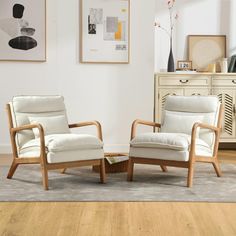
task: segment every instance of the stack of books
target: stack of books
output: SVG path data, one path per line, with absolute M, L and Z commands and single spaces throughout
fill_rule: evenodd
M 118 156 L 109 156 L 105 157 L 109 164 L 114 164 L 119 163 L 125 161 L 126 161 L 130 158 L 129 157 L 124 155 L 125 156 L 121 155 L 116 155 Z

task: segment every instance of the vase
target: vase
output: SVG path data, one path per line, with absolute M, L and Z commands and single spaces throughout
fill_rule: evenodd
M 228 61 L 227 60 L 229 59 L 225 58 L 222 58 L 220 62 L 221 72 L 222 73 L 227 73 L 228 71 Z
M 169 72 L 174 72 L 175 70 L 174 61 L 172 47 L 172 38 L 170 41 L 170 49 L 168 61 L 167 70 Z

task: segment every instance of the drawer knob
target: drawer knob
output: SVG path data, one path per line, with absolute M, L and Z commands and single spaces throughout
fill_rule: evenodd
M 180 80 L 181 83 L 188 83 L 189 80 Z
M 236 80 L 232 80 L 232 83 L 236 84 Z

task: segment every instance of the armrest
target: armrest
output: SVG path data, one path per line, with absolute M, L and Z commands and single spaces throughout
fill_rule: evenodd
M 86 126 L 90 126 L 92 125 L 96 126 L 97 130 L 98 137 L 101 141 L 103 140 L 102 137 L 102 131 L 101 124 L 97 121 L 85 121 L 87 122 L 82 122 L 73 124 L 69 124 L 69 128 L 77 128 Z
M 43 128 L 41 124 L 27 124 L 29 125 L 25 125 L 13 128 L 10 129 L 13 134 L 14 132 L 14 134 L 21 131 L 25 130 L 34 129 L 32 128 L 37 128 L 39 129 L 39 133 L 43 133 L 43 137 L 44 136 L 44 132 Z
M 198 127 L 211 130 L 215 132 L 215 133 L 220 131 L 220 128 L 207 124 L 203 123 L 198 123 L 198 122 L 194 124 L 193 129 L 192 131 L 196 130 Z
M 197 130 L 199 128 L 208 129 L 214 132 L 216 136 L 215 138 L 214 151 L 214 155 L 218 148 L 219 139 L 220 135 L 220 130 L 222 130 L 218 127 L 213 126 L 208 124 L 202 123 L 198 123 L 198 122 L 194 124 L 192 129 L 191 142 L 191 149 L 190 149 L 195 155 L 195 145 Z
M 157 123 L 149 121 L 141 120 L 138 119 L 136 120 L 132 123 L 131 134 L 131 141 L 136 135 L 137 126 L 140 125 L 138 124 L 149 126 L 156 127 L 160 128 L 161 126 L 161 124 L 159 123 Z
M 45 143 L 44 130 L 41 124 L 27 124 L 29 125 L 18 126 L 20 127 L 11 128 L 10 131 L 14 137 L 17 134 L 15 133 L 25 130 L 30 130 L 34 128 L 37 128 L 39 131 L 40 147 L 40 155 L 43 159 L 42 160 L 45 164 L 46 162 L 45 147 Z

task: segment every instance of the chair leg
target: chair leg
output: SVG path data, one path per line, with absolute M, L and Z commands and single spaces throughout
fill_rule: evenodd
M 12 178 L 19 164 L 15 163 L 14 159 L 8 173 L 7 178 L 10 179 Z
M 220 167 L 219 162 L 220 161 L 216 160 L 212 163 L 214 168 L 217 175 L 217 177 L 221 177 L 222 175 L 222 173 Z
M 168 170 L 166 166 L 160 165 L 162 166 L 160 166 L 163 172 L 168 172 Z
M 61 174 L 65 174 L 66 170 L 66 168 L 65 168 L 61 170 Z
M 49 189 L 48 186 L 48 170 L 44 167 L 42 167 L 41 172 L 42 170 L 42 174 L 43 184 L 44 190 L 48 190 Z
M 133 181 L 133 177 L 134 163 L 132 160 L 132 158 L 129 158 L 128 165 L 127 180 L 128 181 Z
M 193 183 L 193 180 L 194 168 L 193 164 L 191 164 L 188 169 L 188 176 L 187 183 L 187 187 L 190 187 L 188 188 L 192 187 Z
M 104 159 L 101 159 L 100 162 L 100 179 L 101 183 L 105 183 L 106 179 L 105 164 L 105 163 Z

